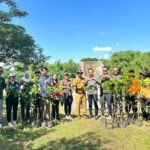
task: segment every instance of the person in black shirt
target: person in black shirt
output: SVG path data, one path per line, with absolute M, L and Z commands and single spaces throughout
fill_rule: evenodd
M 16 124 L 17 118 L 18 102 L 19 91 L 20 87 L 19 83 L 16 80 L 16 75 L 11 73 L 9 76 L 9 78 L 6 88 L 7 95 L 6 96 L 6 110 L 7 116 L 8 126 L 11 127 L 18 125 Z M 11 116 L 12 108 L 13 110 L 13 120 L 12 122 Z
M 2 77 L 1 76 L 3 72 L 3 67 L 0 67 L 0 128 L 2 128 L 2 117 L 3 103 L 3 91 L 5 87 L 5 79 Z

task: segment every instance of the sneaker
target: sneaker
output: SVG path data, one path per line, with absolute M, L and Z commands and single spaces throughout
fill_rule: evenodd
M 27 120 L 28 125 L 30 122 L 30 120 Z
M 87 115 L 83 115 L 82 118 L 87 119 L 90 117 Z
M 2 123 L 0 123 L 0 128 L 2 128 Z
M 105 118 L 104 114 L 103 116 L 102 114 L 101 118 Z
M 13 127 L 13 124 L 10 122 L 8 122 L 8 125 L 9 127 Z
M 66 116 L 65 119 L 68 120 L 69 118 L 69 116 Z
M 96 121 L 98 119 L 98 115 L 96 115 L 95 117 Z
M 14 121 L 11 123 L 15 126 L 17 126 L 17 125 L 16 121 Z
M 44 127 L 46 127 L 46 121 L 43 121 L 41 126 Z
M 108 120 L 111 120 L 112 118 L 110 114 L 108 117 Z
M 53 120 L 54 123 L 58 123 L 60 121 L 56 119 Z
M 89 114 L 88 118 L 90 118 L 88 119 L 92 118 L 92 114 Z
M 69 120 L 73 120 L 73 119 L 69 114 L 68 118 Z

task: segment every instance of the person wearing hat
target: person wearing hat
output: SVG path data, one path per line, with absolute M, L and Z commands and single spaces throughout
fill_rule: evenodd
M 150 103 L 148 103 L 148 98 L 144 96 L 141 95 L 139 99 L 140 99 L 141 104 L 141 108 L 142 114 L 144 120 L 148 120 L 148 114 L 146 110 L 146 106 L 149 105 L 150 105 Z M 146 71 L 142 71 L 138 74 L 140 74 L 141 80 L 142 83 L 148 79 L 148 73 Z
M 19 90 L 20 86 L 18 82 L 16 80 L 16 75 L 12 73 L 9 75 L 9 79 L 6 87 L 7 96 L 6 94 L 6 108 L 7 118 L 8 126 L 11 127 L 15 126 L 17 125 L 16 120 L 17 122 L 17 118 L 18 102 Z M 13 109 L 13 120 L 11 117 L 11 113 Z
M 65 73 L 64 75 L 64 79 L 63 79 L 61 84 L 62 90 L 62 101 L 64 105 L 64 110 L 66 117 L 66 119 L 71 120 L 72 120 L 71 113 L 71 108 L 73 99 L 71 87 L 72 81 L 70 80 L 69 73 Z
M 138 116 L 137 115 L 138 108 L 137 107 L 137 102 L 136 97 L 140 89 L 140 85 L 138 80 L 137 80 L 135 76 L 135 72 L 134 69 L 130 68 L 128 71 L 129 76 L 129 80 L 127 81 L 126 85 L 128 89 L 126 94 L 125 97 L 125 110 L 127 115 L 127 119 L 129 117 L 129 113 L 132 107 L 133 115 L 133 119 L 137 119 Z
M 82 109 L 83 115 L 86 115 L 87 110 L 86 101 L 86 93 L 85 89 L 86 81 L 84 77 L 83 79 L 83 72 L 82 70 L 78 70 L 77 73 L 76 77 L 73 82 L 72 87 L 75 88 L 75 98 L 76 110 L 76 114 L 80 120 L 81 116 L 81 103 L 82 105 Z
M 105 110 L 105 100 L 106 100 L 108 108 L 108 119 L 111 120 L 112 118 L 112 105 L 113 107 L 112 99 L 112 91 L 103 85 L 106 83 L 110 80 L 111 80 L 111 76 L 109 75 L 109 71 L 107 67 L 104 67 L 103 69 L 103 73 L 101 77 L 100 75 L 100 79 L 101 85 L 100 84 L 101 92 L 101 96 L 100 94 L 101 100 L 100 98 L 101 108 L 101 118 L 105 118 L 104 112 Z
M 2 114 L 3 110 L 2 112 L 3 108 L 3 90 L 4 90 L 6 85 L 5 84 L 5 80 L 2 76 L 3 71 L 3 67 L 0 66 L 0 128 L 2 128 Z

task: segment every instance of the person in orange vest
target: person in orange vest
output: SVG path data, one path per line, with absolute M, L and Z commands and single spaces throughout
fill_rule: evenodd
M 137 112 L 138 110 L 137 105 L 137 101 L 136 97 L 140 89 L 140 85 L 138 80 L 136 78 L 134 72 L 135 72 L 134 69 L 130 69 L 128 70 L 130 83 L 128 83 L 128 90 L 125 97 L 125 110 L 127 114 L 127 118 L 129 117 L 129 113 L 132 107 L 133 114 L 133 118 L 136 119 L 137 119 Z
M 78 70 L 77 73 L 77 75 L 73 82 L 72 87 L 75 88 L 75 98 L 76 110 L 76 114 L 80 120 L 81 116 L 81 103 L 82 105 L 83 115 L 86 115 L 87 110 L 86 101 L 86 93 L 85 88 L 86 82 L 85 78 L 82 77 L 83 73 L 83 72 L 82 70 Z

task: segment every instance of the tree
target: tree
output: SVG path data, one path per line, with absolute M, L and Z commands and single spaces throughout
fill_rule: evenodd
M 32 37 L 26 33 L 26 30 L 21 26 L 12 24 L 12 22 L 11 22 L 14 17 L 24 17 L 28 14 L 26 12 L 19 10 L 16 4 L 13 0 L 0 0 L 0 4 L 1 3 L 7 4 L 5 5 L 8 6 L 8 12 L 0 11 L 0 56 L 0 60 L 5 63 L 8 64 L 13 64 L 16 62 L 20 62 L 26 64 L 24 65 L 28 65 L 32 63 L 37 64 L 40 62 L 44 62 L 49 58 L 44 55 L 43 54 L 43 50 L 37 45 Z
M 146 70 L 149 74 L 150 72 L 150 66 L 147 64 L 150 64 L 150 52 L 145 52 L 143 53 L 139 51 L 129 50 L 128 51 L 124 51 L 113 53 L 111 58 L 109 60 L 105 59 L 101 59 L 103 62 L 105 66 L 107 66 L 112 72 L 112 70 L 114 67 L 118 67 L 120 69 L 121 73 L 126 72 L 127 72 L 129 68 L 131 68 L 135 69 L 136 74 L 138 75 L 141 70 Z
M 49 74 L 52 75 L 57 74 L 59 79 L 62 79 L 64 75 L 64 72 L 63 63 L 59 60 L 57 61 L 53 64 L 50 64 L 49 67 Z
M 99 59 L 97 58 L 85 58 L 81 59 L 81 61 L 99 61 Z
M 78 68 L 79 68 L 79 64 L 75 63 L 71 58 L 69 61 L 64 63 L 63 66 L 65 72 L 69 72 L 71 75 L 71 77 L 75 77 L 73 76 L 75 75 Z

